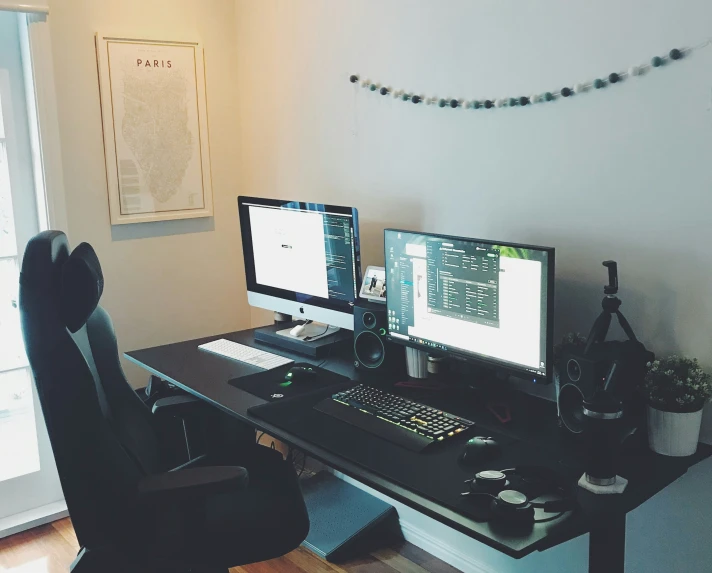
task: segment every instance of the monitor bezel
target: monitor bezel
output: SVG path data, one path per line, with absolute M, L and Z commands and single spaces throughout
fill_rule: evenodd
M 357 208 L 310 202 L 245 196 L 238 196 L 238 206 L 247 291 L 254 294 L 248 299 L 252 302 L 281 300 L 287 303 L 284 307 L 270 309 L 282 312 L 290 312 L 281 308 L 291 309 L 292 315 L 296 312 L 303 318 L 311 318 L 307 314 L 310 307 L 352 316 L 354 303 L 358 300 L 358 293 L 362 280 L 361 272 L 360 239 L 358 220 L 358 212 Z M 350 216 L 352 235 L 354 239 L 354 259 L 356 288 L 354 301 L 332 300 L 260 284 L 256 280 L 255 266 L 249 210 L 250 204 L 274 208 L 292 207 L 315 212 L 323 211 Z M 323 320 L 328 313 L 319 312 L 317 320 Z
M 427 345 L 392 336 L 390 328 L 387 329 L 387 340 L 394 343 L 444 357 L 449 357 L 496 370 L 496 372 L 512 375 L 518 378 L 539 384 L 547 384 L 553 382 L 553 338 L 554 316 L 555 280 L 555 248 L 502 241 L 449 235 L 444 234 L 403 229 L 385 228 L 384 233 L 384 262 L 387 268 L 386 234 L 389 232 L 414 234 L 448 240 L 458 240 L 509 247 L 538 250 L 547 253 L 546 330 L 546 373 L 544 378 L 539 374 L 531 372 L 524 366 L 457 348 L 445 351 L 439 350 Z M 394 293 L 389 292 L 386 298 L 391 297 Z

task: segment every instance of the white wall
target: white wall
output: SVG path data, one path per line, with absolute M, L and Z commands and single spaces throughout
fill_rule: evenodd
M 327 0 L 236 0 L 240 139 L 239 193 L 356 205 L 359 209 L 365 265 L 382 262 L 382 228 L 390 226 L 554 246 L 557 250 L 557 337 L 572 329 L 586 333 L 598 312 L 606 275 L 600 261 L 611 258 L 619 261 L 623 310 L 643 341 L 660 354 L 677 351 L 699 358 L 712 372 L 712 298 L 712 227 L 710 220 L 712 177 L 712 47 L 649 75 L 596 93 L 523 109 L 483 111 L 445 110 L 405 104 L 352 87 L 347 78 L 352 72 L 401 88 L 442 97 L 492 98 L 544 92 L 619 71 L 677 47 L 697 44 L 711 35 L 712 4 L 702 0 L 626 0 L 517 2 L 513 0 L 361 0 L 354 2 Z M 710 529 L 708 494 L 712 466 L 706 462 L 629 516 L 627 569 L 632 572 L 709 571 L 712 555 L 700 536 Z M 585 571 L 587 561 L 585 537 L 516 562 L 471 540 L 432 527 L 435 543 L 480 562 L 483 569 L 506 572 Z M 253 323 L 262 322 L 267 316 L 252 310 Z M 712 424 L 708 423 L 706 437 L 712 440 Z
M 235 78 L 234 1 L 228 0 L 52 0 L 50 16 L 70 239 L 73 245 L 86 240 L 94 246 L 102 263 L 106 284 L 102 303 L 114 319 L 121 351 L 235 330 L 249 325 L 236 205 L 238 171 L 234 162 L 237 121 L 233 102 L 237 99 Z M 111 228 L 109 219 L 94 38 L 97 31 L 113 34 L 182 40 L 196 38 L 203 41 L 205 52 L 215 218 L 140 224 Z M 147 373 L 128 364 L 125 371 L 133 384 L 145 384 Z
M 712 227 L 709 223 L 712 139 L 712 48 L 622 85 L 544 105 L 489 111 L 445 110 L 400 102 L 356 88 L 346 80 L 353 73 L 408 90 L 444 97 L 490 98 L 529 95 L 620 71 L 669 50 L 699 43 L 711 34 L 712 5 L 704 0 L 567 2 L 554 0 L 536 2 L 449 0 L 362 0 L 358 2 L 237 0 L 237 40 L 241 154 L 240 193 L 356 205 L 359 209 L 365 264 L 382 262 L 382 228 L 390 226 L 554 246 L 557 250 L 557 338 L 569 330 L 587 332 L 599 311 L 606 274 L 600 261 L 611 258 L 619 261 L 622 308 L 643 341 L 660 354 L 676 351 L 697 357 L 712 370 L 712 303 L 709 294 L 712 283 Z

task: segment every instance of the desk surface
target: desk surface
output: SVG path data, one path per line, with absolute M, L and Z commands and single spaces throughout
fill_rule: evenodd
M 237 418 L 306 452 L 313 457 L 373 488 L 471 537 L 515 558 L 520 558 L 536 550 L 543 550 L 583 534 L 612 514 L 624 514 L 637 507 L 685 473 L 690 466 L 712 454 L 712 446 L 700 445 L 697 454 L 689 458 L 666 458 L 643 449 L 624 455 L 619 473 L 630 481 L 624 495 L 596 496 L 579 488 L 577 494 L 581 509 L 569 517 L 535 525 L 529 532 L 517 534 L 487 522 L 478 522 L 468 515 L 466 509 L 437 501 L 417 487 L 416 480 L 401 479 L 397 481 L 383 477 L 389 474 L 373 462 L 365 466 L 347 451 L 336 454 L 295 433 L 289 433 L 247 413 L 248 409 L 265 401 L 228 384 L 228 380 L 262 371 L 255 367 L 198 350 L 199 344 L 223 338 L 275 352 L 273 348 L 255 342 L 252 329 L 238 332 L 128 352 L 125 356 L 138 365 Z M 474 420 L 481 431 L 474 435 L 499 434 L 508 437 L 514 445 L 504 447 L 501 459 L 472 468 L 464 468 L 456 461 L 464 445 L 462 440 L 434 449 L 435 454 L 425 458 L 412 470 L 441 481 L 446 473 L 454 492 L 464 491 L 463 481 L 482 469 L 499 469 L 543 459 L 571 474 L 578 470 L 580 448 L 562 435 L 556 426 L 555 405 L 532 397 L 521 397 L 521 403 L 512 403 L 513 423 L 501 424 L 484 408 L 475 395 L 448 396 L 443 392 L 429 398 L 422 393 L 412 397 Z M 353 367 L 352 358 L 350 354 L 331 357 L 323 367 L 356 380 L 361 376 Z M 321 363 L 280 349 L 278 353 L 301 362 Z

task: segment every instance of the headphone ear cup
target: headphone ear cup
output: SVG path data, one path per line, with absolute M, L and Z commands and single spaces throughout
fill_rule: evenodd
M 499 471 L 488 470 L 479 473 L 469 482 L 469 491 L 461 494 L 479 502 L 472 504 L 471 510 L 476 511 L 481 520 L 499 524 L 530 526 L 537 522 L 535 508 L 552 515 L 541 517 L 540 521 L 547 521 L 563 513 L 576 510 L 579 506 L 574 492 L 569 485 L 552 470 L 535 466 L 523 466 Z M 528 501 L 537 498 L 546 493 L 558 495 L 562 498 L 546 501 Z
M 517 505 L 508 500 L 508 496 L 499 495 L 493 499 L 490 505 L 490 509 L 492 513 L 492 517 L 495 522 L 505 523 L 532 524 L 534 523 L 535 514 L 533 505 L 529 502 L 523 494 L 510 490 L 505 490 L 506 493 L 518 494 L 523 500 L 521 504 Z

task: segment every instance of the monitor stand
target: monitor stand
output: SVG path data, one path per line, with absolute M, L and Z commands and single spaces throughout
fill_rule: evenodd
M 298 340 L 304 342 L 309 342 L 332 336 L 341 330 L 339 327 L 337 327 L 321 323 L 308 321 L 306 322 L 300 322 L 304 327 L 301 333 L 295 336 L 290 331 L 295 327 L 291 326 L 277 331 L 277 334 L 293 341 Z M 299 320 L 296 324 L 300 324 Z
M 303 321 L 295 321 L 287 323 L 283 322 L 256 329 L 254 335 L 256 341 L 312 358 L 322 358 L 335 353 L 338 347 L 342 346 L 347 347 L 353 344 L 353 335 L 351 331 L 319 323 L 311 323 L 307 325 L 303 333 L 297 337 L 290 334 L 290 330 L 296 326 L 303 323 Z

